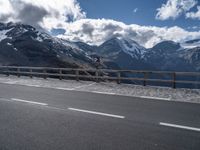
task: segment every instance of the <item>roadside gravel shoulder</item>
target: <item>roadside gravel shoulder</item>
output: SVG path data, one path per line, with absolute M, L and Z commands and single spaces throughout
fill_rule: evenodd
M 72 80 L 67 80 L 49 79 L 35 78 L 31 79 L 27 77 L 23 77 L 19 78 L 15 76 L 10 76 L 8 77 L 0 75 L 0 83 L 21 85 L 37 87 L 51 88 L 65 90 L 72 90 L 89 92 L 106 94 L 119 95 L 138 97 L 145 97 L 151 99 L 156 99 L 174 101 L 188 102 L 195 103 L 200 103 L 200 89 L 174 89 L 166 87 L 148 86 L 144 86 L 125 84 L 118 84 L 110 82 L 104 82 L 98 83 L 87 81 L 79 81 L 79 82 Z

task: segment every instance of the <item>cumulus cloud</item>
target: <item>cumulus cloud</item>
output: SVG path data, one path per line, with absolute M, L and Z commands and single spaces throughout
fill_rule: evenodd
M 160 20 L 175 19 L 184 13 L 185 13 L 195 6 L 196 4 L 197 6 L 197 1 L 195 0 L 168 0 L 166 4 L 162 4 L 161 8 L 158 8 L 157 11 L 158 11 L 156 15 L 156 19 Z
M 43 28 L 50 31 L 52 29 L 59 28 L 63 26 L 68 22 L 73 21 L 84 18 L 86 17 L 86 13 L 82 11 L 80 7 L 78 2 L 75 0 L 0 0 L 0 21 L 3 22 L 10 22 L 8 21 L 17 22 L 21 22 L 26 24 L 30 24 L 38 28 Z
M 85 42 L 89 44 L 93 44 L 97 45 L 101 44 L 107 40 L 114 37 L 118 37 L 131 38 L 131 39 L 136 41 L 142 45 L 148 48 L 149 48 L 160 42 L 164 40 L 172 40 L 176 42 L 179 42 L 190 39 L 200 38 L 200 32 L 190 32 L 183 29 L 177 26 L 171 27 L 164 27 L 146 26 L 142 26 L 134 24 L 128 25 L 117 21 L 105 19 L 80 19 L 82 20 L 77 20 L 77 21 L 66 24 L 66 27 L 64 27 L 68 30 L 63 35 L 59 35 L 59 37 L 69 40 L 74 41 L 80 41 Z
M 186 18 L 196 19 L 200 20 L 200 6 L 198 6 L 197 9 L 198 9 L 197 12 L 189 12 L 186 14 Z
M 185 40 L 190 39 L 200 38 L 200 32 L 190 32 L 176 26 L 174 27 L 166 27 L 144 26 L 133 24 L 128 25 L 122 22 L 106 19 L 86 19 L 86 13 L 82 11 L 77 0 L 0 0 L 0 22 L 7 22 L 11 21 L 16 22 L 20 22 L 32 25 L 39 28 L 54 32 L 51 34 L 56 35 L 60 34 L 59 37 L 69 40 L 74 41 L 82 41 L 93 45 L 97 45 L 101 44 L 107 40 L 114 37 L 120 37 L 129 38 L 136 41 L 140 44 L 148 48 L 151 47 L 161 41 L 166 40 L 172 40 L 178 42 Z M 169 0 L 170 1 L 159 10 L 163 11 L 164 7 L 170 6 L 172 4 L 180 14 L 180 10 L 185 11 L 194 5 L 195 0 Z M 171 13 L 167 13 L 169 17 Z M 181 4 L 177 5 L 178 1 Z M 164 17 L 160 13 L 159 17 L 160 16 Z M 173 1 L 176 3 L 174 5 Z

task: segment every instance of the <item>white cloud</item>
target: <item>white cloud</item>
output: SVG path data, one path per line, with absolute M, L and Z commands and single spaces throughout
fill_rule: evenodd
M 53 28 L 62 27 L 66 22 L 67 21 L 73 21 L 87 17 L 86 16 L 86 14 L 81 9 L 78 2 L 75 0 L 0 0 L 0 21 L 3 22 L 7 22 L 11 21 L 16 22 L 20 22 L 33 25 L 37 27 L 46 28 L 44 29 L 50 30 Z
M 179 42 L 190 39 L 200 38 L 200 32 L 191 32 L 187 31 L 182 28 L 176 26 L 172 27 L 164 27 L 146 26 L 142 26 L 134 24 L 128 25 L 124 24 L 124 23 L 112 20 L 104 19 L 83 19 L 70 23 L 66 24 L 65 28 L 67 29 L 66 33 L 63 35 L 59 35 L 59 37 L 69 40 L 76 41 L 81 41 L 85 42 L 89 44 L 94 44 L 98 45 L 111 38 L 114 37 L 122 36 L 126 38 L 130 38 L 136 41 L 142 45 L 148 48 L 149 48 L 160 42 L 164 40 L 172 40 L 176 42 Z
M 135 13 L 138 12 L 138 8 L 136 8 L 132 11 Z
M 166 4 L 162 4 L 162 7 L 157 9 L 158 13 L 157 11 L 156 19 L 160 20 L 175 19 L 184 13 L 185 13 L 195 6 L 197 3 L 197 1 L 195 0 L 168 0 Z
M 200 6 L 198 6 L 197 9 L 198 9 L 197 12 L 189 12 L 186 14 L 186 18 L 196 19 L 200 20 Z
M 106 19 L 86 19 L 86 13 L 82 11 L 77 0 L 0 0 L 0 22 L 9 22 L 7 21 L 20 22 L 32 25 L 38 28 L 41 28 L 50 31 L 57 28 L 66 30 L 65 34 L 58 36 L 69 40 L 78 41 L 82 41 L 91 44 L 96 44 L 98 45 L 111 38 L 121 36 L 132 39 L 136 41 L 142 45 L 149 48 L 161 41 L 166 40 L 172 40 L 178 42 L 185 40 L 190 39 L 200 38 L 200 32 L 190 32 L 176 26 L 174 27 L 164 27 L 146 26 L 142 26 L 134 24 L 128 25 L 122 22 Z M 186 0 L 191 1 L 185 7 L 185 0 L 180 0 L 182 5 L 180 5 L 183 10 L 187 10 L 189 9 L 188 5 L 195 1 L 193 0 Z M 174 0 L 177 2 L 179 0 Z
M 200 30 L 200 26 L 191 26 L 186 29 L 193 30 Z

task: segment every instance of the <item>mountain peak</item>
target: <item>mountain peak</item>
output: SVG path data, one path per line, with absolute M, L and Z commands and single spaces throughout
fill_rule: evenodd
M 19 22 L 17 23 L 9 22 L 7 23 L 0 23 L 0 30 L 6 29 L 17 28 L 23 28 L 31 30 L 36 30 L 34 27 L 29 25 L 23 24 Z
M 171 45 L 179 45 L 179 43 L 169 40 L 164 40 L 166 41 L 163 41 L 157 44 L 158 45 L 168 44 Z
M 157 49 L 155 50 L 166 52 L 174 52 L 181 48 L 181 47 L 180 43 L 177 43 L 173 41 L 163 41 L 159 43 L 152 48 L 153 49 Z
M 111 38 L 105 42 L 103 43 L 115 43 L 115 42 L 121 45 L 121 44 L 125 44 L 130 48 L 132 48 L 133 45 L 139 45 L 140 46 L 137 42 L 129 38 L 121 37 L 113 37 Z
M 144 56 L 144 54 L 146 51 L 146 49 L 138 44 L 138 43 L 131 39 L 122 37 L 114 37 L 104 42 L 100 47 L 100 49 L 103 51 L 100 53 L 107 54 L 107 55 L 110 54 L 109 56 L 114 56 L 112 55 L 120 53 L 122 52 L 127 54 L 133 58 L 140 59 Z

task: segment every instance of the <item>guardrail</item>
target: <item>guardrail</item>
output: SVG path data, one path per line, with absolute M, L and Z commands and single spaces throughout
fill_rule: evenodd
M 39 77 L 43 77 L 44 79 L 49 78 L 59 78 L 60 80 L 65 79 L 74 79 L 78 81 L 81 80 L 90 80 L 98 82 L 111 80 L 115 81 L 119 84 L 122 82 L 128 81 L 134 84 L 137 80 L 138 81 L 144 85 L 142 86 L 146 86 L 147 84 L 158 83 L 166 83 L 170 84 L 175 89 L 177 84 L 191 84 L 200 85 L 200 73 L 196 72 L 181 72 L 159 71 L 149 71 L 127 70 L 121 70 L 99 69 L 82 69 L 64 68 L 60 68 L 38 67 L 29 67 L 7 66 L 0 66 L 0 73 L 8 76 L 11 75 L 15 75 L 19 77 L 22 76 L 30 76 L 28 77 L 32 78 L 35 76 Z

